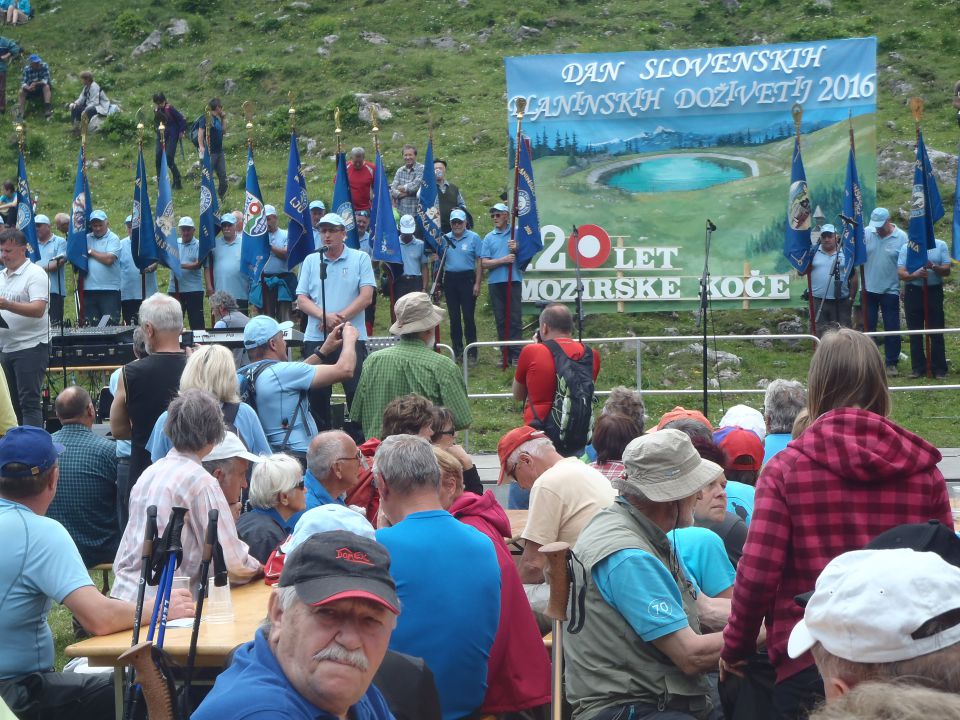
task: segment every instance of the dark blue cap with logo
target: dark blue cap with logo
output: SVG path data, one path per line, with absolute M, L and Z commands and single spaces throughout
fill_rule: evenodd
M 13 427 L 0 441 L 0 476 L 13 478 L 37 476 L 49 469 L 57 462 L 58 455 L 63 452 L 65 446 L 54 442 L 50 434 L 41 428 L 29 426 Z M 15 470 L 8 468 L 8 465 L 16 463 L 25 466 Z

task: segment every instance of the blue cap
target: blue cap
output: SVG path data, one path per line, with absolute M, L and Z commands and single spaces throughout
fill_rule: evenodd
M 339 214 L 335 213 L 328 213 L 323 215 L 317 224 L 321 226 L 324 225 L 329 225 L 342 228 L 345 227 L 345 222 Z
M 309 203 L 309 210 L 317 209 L 322 211 L 326 210 L 325 204 L 320 200 L 314 200 Z
M 107 214 L 102 210 L 94 210 L 90 215 L 90 222 L 98 220 L 106 222 L 108 219 Z
M 54 442 L 50 434 L 41 428 L 30 426 L 21 426 L 10 429 L 0 441 L 0 475 L 7 477 L 35 477 L 52 467 L 57 461 L 58 455 L 63 452 L 65 446 Z M 18 463 L 27 467 L 16 471 L 6 468 L 9 463 Z
M 874 228 L 880 228 L 890 219 L 890 212 L 885 208 L 879 207 L 874 209 L 870 218 L 870 226 Z
M 450 222 L 459 221 L 466 222 L 466 213 L 462 209 L 458 208 L 452 211 L 450 215 Z
M 293 323 L 289 321 L 279 323 L 272 317 L 265 315 L 259 315 L 250 319 L 244 328 L 243 337 L 243 344 L 246 349 L 252 349 L 264 345 L 268 342 L 280 332 L 293 328 Z
M 230 225 L 236 224 L 236 219 L 233 213 L 227 213 L 222 215 L 220 219 L 221 224 L 232 224 Z
M 29 60 L 31 63 L 38 62 L 42 62 L 42 60 L 40 56 L 36 54 L 32 54 L 29 56 Z
M 490 212 L 501 212 L 505 213 L 509 212 L 509 208 L 505 204 L 501 202 L 494 205 L 490 208 Z
M 831 234 L 836 235 L 837 233 L 836 227 L 832 224 L 828 224 L 821 225 L 820 231 L 821 235 L 826 234 Z

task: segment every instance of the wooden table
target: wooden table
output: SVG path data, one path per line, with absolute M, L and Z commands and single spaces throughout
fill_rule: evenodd
M 234 648 L 253 639 L 255 632 L 267 615 L 268 598 L 273 590 L 258 579 L 247 585 L 231 588 L 231 595 L 235 618 L 232 623 L 213 623 L 201 622 L 198 638 L 196 661 L 196 667 L 220 667 Z M 131 647 L 132 630 L 125 630 L 114 634 L 90 638 L 67 647 L 64 652 L 71 657 L 87 657 L 89 666 L 102 667 L 114 666 L 115 671 L 114 678 L 117 718 L 121 718 L 123 709 L 123 673 L 119 672 L 118 657 Z M 192 628 L 168 628 L 165 633 L 164 650 L 181 665 L 186 663 Z M 140 635 L 141 641 L 146 639 L 148 619 L 146 618 Z
M 512 539 L 518 539 L 520 535 L 525 528 L 527 522 L 528 510 L 524 509 L 506 509 L 506 513 L 510 522 Z

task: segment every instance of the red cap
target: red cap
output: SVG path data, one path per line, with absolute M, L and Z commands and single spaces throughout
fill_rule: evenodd
M 764 444 L 754 432 L 740 428 L 731 428 L 719 442 L 719 446 L 723 449 L 729 459 L 724 470 L 760 470 L 763 464 L 764 452 Z M 750 456 L 750 461 L 737 463 L 733 461 L 742 456 Z
M 677 405 L 673 410 L 664 414 L 661 418 L 657 426 L 658 430 L 662 429 L 664 425 L 672 421 L 684 418 L 692 419 L 703 424 L 712 432 L 714 429 L 709 420 L 700 412 L 696 410 L 689 410 Z
M 529 426 L 523 426 L 514 429 L 505 434 L 500 440 L 498 444 L 498 454 L 501 468 L 498 480 L 498 484 L 502 484 L 506 476 L 506 464 L 510 455 L 522 445 L 528 441 L 546 436 L 544 432 Z

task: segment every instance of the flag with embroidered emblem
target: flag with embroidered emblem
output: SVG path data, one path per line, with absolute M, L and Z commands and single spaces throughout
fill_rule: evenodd
M 814 249 L 811 245 L 811 222 L 812 214 L 810 198 L 801 153 L 799 137 L 796 137 L 793 152 L 784 243 L 783 254 L 800 275 L 805 274 L 812 259 Z
M 86 272 L 88 268 L 88 260 L 87 237 L 92 203 L 90 190 L 85 171 L 85 151 L 82 144 L 79 153 L 71 211 L 70 224 L 67 237 L 67 247 L 66 254 L 68 261 L 72 263 L 77 270 Z
M 291 133 L 285 194 L 284 211 L 289 219 L 288 228 L 287 265 L 290 270 L 302 262 L 315 248 L 312 225 L 305 179 L 300 159 L 296 133 Z
M 336 173 L 334 185 L 332 204 L 333 212 L 339 215 L 344 222 L 346 234 L 345 239 L 346 246 L 355 249 L 359 249 L 359 245 L 347 173 L 346 161 L 344 152 L 338 152 L 336 156 Z
M 517 218 L 516 238 L 517 246 L 516 260 L 521 270 L 525 270 L 527 265 L 537 253 L 544 249 L 540 230 L 532 162 L 529 140 L 524 136 L 519 149 L 519 169 L 515 203 Z
M 854 221 L 853 226 L 845 222 L 842 238 L 842 246 L 845 265 L 843 269 L 844 275 L 848 276 L 852 269 L 862 265 L 866 262 L 866 250 L 864 238 L 862 196 L 856 164 L 853 132 L 851 128 L 850 135 L 850 144 L 844 189 L 843 214 Z
M 402 263 L 398 231 L 391 201 L 389 184 L 380 153 L 377 151 L 375 176 L 373 192 L 370 230 L 373 260 L 383 261 L 390 263 Z
M 155 239 L 157 250 L 157 258 L 159 262 L 168 267 L 177 280 L 182 279 L 182 272 L 180 264 L 176 224 L 174 218 L 173 197 L 169 177 L 166 153 L 164 151 L 161 155 L 161 163 L 158 178 L 158 198 L 156 208 L 155 226 L 156 228 Z
M 214 247 L 216 236 L 220 229 L 220 219 L 219 198 L 214 185 L 211 161 L 209 150 L 205 147 L 201 153 L 200 215 L 198 245 L 198 261 L 202 264 Z
M 421 231 L 422 239 L 435 254 L 440 246 L 442 232 L 437 184 L 433 157 L 432 138 L 429 139 L 425 156 L 422 183 L 418 196 L 416 215 L 417 224 Z
M 17 185 L 17 213 L 16 226 L 25 236 L 27 241 L 30 259 L 35 262 L 39 260 L 39 247 L 35 222 L 35 214 L 26 171 L 24 155 L 21 149 L 19 153 Z
M 139 152 L 135 182 L 133 204 L 131 212 L 131 254 L 138 269 L 143 270 L 154 263 L 158 262 L 158 251 L 150 199 L 147 183 L 147 176 L 142 147 Z
M 918 131 L 914 178 L 911 201 L 906 260 L 905 265 L 907 272 L 911 273 L 926 265 L 928 260 L 927 250 L 935 248 L 934 224 L 943 217 L 944 211 L 923 139 L 922 132 Z
M 270 246 L 267 231 L 266 215 L 254 162 L 252 148 L 248 148 L 245 201 L 243 220 L 243 229 L 241 251 L 241 267 L 253 284 L 260 281 L 263 269 L 270 255 Z

